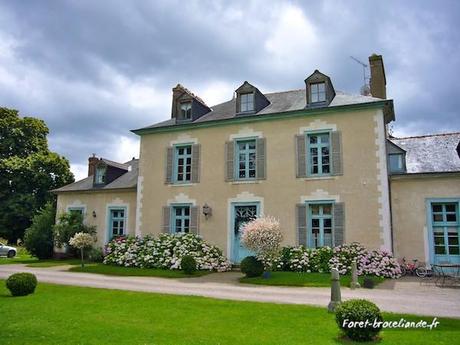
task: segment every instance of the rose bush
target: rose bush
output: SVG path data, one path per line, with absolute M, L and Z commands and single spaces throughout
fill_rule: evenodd
M 106 255 L 103 263 L 131 267 L 156 268 L 171 269 L 182 269 L 181 264 L 181 259 L 185 256 L 192 256 L 196 261 L 198 270 L 204 270 L 227 271 L 231 269 L 231 264 L 223 255 L 221 250 L 215 246 L 210 245 L 198 236 L 194 234 L 173 235 L 171 234 L 162 234 L 156 240 L 153 236 L 137 237 L 120 237 L 113 240 L 105 247 Z

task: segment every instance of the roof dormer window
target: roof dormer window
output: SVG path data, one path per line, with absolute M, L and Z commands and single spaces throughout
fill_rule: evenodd
M 310 85 L 311 98 L 311 102 L 313 103 L 324 102 L 326 101 L 326 91 L 325 82 L 320 82 L 322 83 L 315 83 Z
M 189 100 L 188 102 L 181 102 L 180 105 L 180 119 L 183 120 L 190 120 L 192 117 L 192 104 Z
M 254 111 L 254 93 L 246 93 L 239 96 L 241 97 L 240 104 L 240 112 L 247 112 Z
M 106 167 L 104 164 L 103 166 L 99 166 L 96 168 L 95 177 L 95 184 L 105 184 L 106 178 Z

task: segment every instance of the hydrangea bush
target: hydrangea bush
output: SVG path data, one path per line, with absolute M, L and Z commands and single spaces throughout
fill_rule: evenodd
M 274 259 L 270 262 L 273 269 L 278 270 L 302 272 L 329 272 L 333 268 L 337 269 L 342 275 L 351 273 L 351 264 L 354 259 L 357 261 L 358 275 L 374 275 L 389 278 L 398 278 L 401 274 L 399 263 L 388 252 L 382 251 L 372 251 L 367 249 L 359 243 L 352 243 L 333 248 L 325 247 L 314 249 L 305 248 L 304 246 L 290 247 L 283 248 L 279 257 Z
M 231 264 L 223 255 L 221 250 L 215 246 L 210 245 L 198 236 L 194 234 L 173 235 L 171 234 L 162 234 L 156 240 L 153 236 L 137 237 L 120 237 L 113 240 L 106 246 L 106 255 L 103 263 L 131 267 L 156 268 L 171 269 L 181 269 L 181 259 L 185 256 L 191 256 L 196 260 L 198 269 L 203 270 L 227 271 L 231 269 Z

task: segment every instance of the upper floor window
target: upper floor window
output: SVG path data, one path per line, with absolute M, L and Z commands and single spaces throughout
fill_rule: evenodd
M 192 103 L 190 102 L 184 102 L 180 103 L 180 119 L 183 120 L 188 120 L 192 118 Z
M 177 146 L 175 149 L 175 172 L 174 174 L 176 182 L 191 182 L 192 156 L 192 145 L 187 145 L 185 146 Z
M 325 84 L 326 83 L 323 82 L 319 83 L 315 83 L 310 85 L 311 98 L 311 102 L 313 103 L 322 102 L 326 101 L 326 91 Z
M 400 153 L 396 153 L 398 154 L 389 154 L 389 160 L 390 172 L 394 173 L 403 172 L 405 171 L 404 156 L 404 154 Z
M 251 140 L 236 141 L 237 172 L 236 176 L 239 179 L 252 179 L 256 178 L 256 140 L 255 139 Z
M 240 94 L 240 112 L 243 112 L 254 111 L 254 95 L 255 94 L 251 93 Z
M 96 168 L 95 177 L 95 183 L 98 184 L 104 184 L 106 180 L 106 167 L 104 166 L 100 166 Z
M 173 206 L 172 209 L 172 227 L 171 229 L 172 233 L 188 233 L 190 230 L 190 206 L 186 205 L 188 206 Z
M 331 171 L 330 166 L 330 137 L 329 133 L 314 133 L 310 134 L 307 134 L 307 155 L 309 159 L 308 169 L 308 175 L 317 175 L 330 174 Z

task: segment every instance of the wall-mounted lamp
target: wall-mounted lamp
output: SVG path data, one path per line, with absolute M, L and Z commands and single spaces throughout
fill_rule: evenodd
M 203 214 L 207 220 L 212 214 L 212 209 L 206 202 L 203 206 L 202 210 Z
M 93 210 L 92 215 L 95 219 L 97 215 L 96 216 L 96 211 Z

